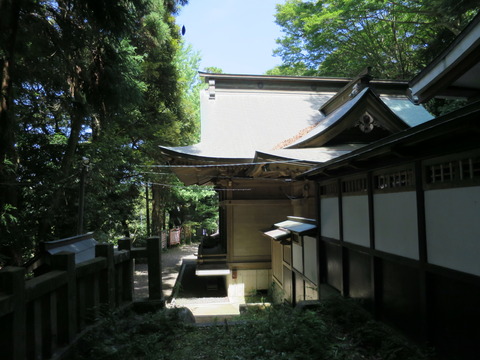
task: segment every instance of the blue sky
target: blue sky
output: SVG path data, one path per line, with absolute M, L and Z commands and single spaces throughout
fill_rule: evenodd
M 273 50 L 277 47 L 275 40 L 282 34 L 279 26 L 274 23 L 275 5 L 279 3 L 284 3 L 286 0 L 190 0 L 188 5 L 181 9 L 176 21 L 180 28 L 183 24 L 187 29 L 184 38 L 186 42 L 192 45 L 194 50 L 200 53 L 202 59 L 199 70 L 212 66 L 222 69 L 224 73 L 239 74 L 261 74 L 281 63 L 281 59 L 272 55 Z

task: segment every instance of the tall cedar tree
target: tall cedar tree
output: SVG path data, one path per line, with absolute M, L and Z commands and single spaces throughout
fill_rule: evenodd
M 86 227 L 105 233 L 112 229 L 125 227 L 138 195 L 139 182 L 135 176 L 135 167 L 153 155 L 154 144 L 172 143 L 170 132 L 180 127 L 187 133 L 194 130 L 182 110 L 173 57 L 179 46 L 179 32 L 172 15 L 186 0 L 46 0 L 0 0 L 0 63 L 2 68 L 0 118 L 0 263 L 20 263 L 40 241 L 75 235 L 78 216 L 79 178 L 82 170 L 81 159 L 87 156 L 91 163 L 87 177 Z

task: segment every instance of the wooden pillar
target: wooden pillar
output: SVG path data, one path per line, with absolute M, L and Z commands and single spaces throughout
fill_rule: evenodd
M 347 297 L 349 296 L 350 281 L 349 266 L 349 250 L 345 247 L 344 240 L 344 235 L 343 212 L 343 196 L 342 181 L 340 177 L 337 181 L 338 210 L 339 224 L 339 238 L 341 249 L 341 272 L 342 270 L 341 279 L 341 292 L 342 296 Z
M 147 250 L 148 268 L 149 296 L 149 300 L 163 300 L 162 283 L 162 249 L 161 238 L 157 236 L 147 238 Z
M 58 326 L 57 322 L 58 316 L 57 310 L 58 306 L 57 296 L 56 292 L 51 292 L 47 300 L 47 304 L 44 306 L 49 309 L 44 313 L 48 315 L 48 322 L 50 337 L 47 341 L 44 342 L 45 349 L 45 353 L 48 357 L 52 357 L 55 351 L 58 347 Z
M 0 291 L 12 297 L 11 309 L 4 309 L 0 306 L 0 315 L 11 313 L 11 320 L 9 324 L 2 324 L 0 327 L 0 344 L 2 344 L 1 356 L 6 356 L 6 359 L 19 360 L 25 359 L 26 355 L 26 330 L 25 291 L 25 269 L 17 267 L 6 267 L 0 271 Z
M 34 359 L 43 359 L 43 340 L 49 338 L 48 334 L 44 331 L 46 327 L 43 320 L 43 316 L 42 299 L 38 298 L 33 301 L 33 332 L 34 336 L 33 341 L 34 348 L 33 351 L 33 355 Z
M 91 319 L 93 319 L 88 322 L 92 323 L 96 320 L 92 320 L 99 318 L 100 314 L 100 274 L 96 273 L 92 275 L 92 283 L 91 298 L 92 302 L 91 305 Z
M 150 222 L 150 208 L 149 190 L 149 186 L 148 182 L 145 186 L 145 190 L 146 194 L 145 199 L 146 197 L 146 230 L 147 238 L 148 236 L 149 238 L 151 230 L 150 232 L 151 227 Z
M 120 307 L 122 303 L 123 293 L 123 277 L 124 273 L 123 268 L 123 264 L 119 263 L 120 264 L 115 264 L 114 276 L 115 278 L 115 307 Z
M 322 263 L 323 265 L 323 255 L 324 251 L 322 249 L 322 245 L 323 243 L 321 239 L 321 219 L 320 214 L 321 210 L 320 205 L 321 207 L 320 200 L 320 188 L 319 183 L 315 181 L 314 183 L 315 189 L 314 193 L 315 195 L 315 217 L 317 226 L 316 228 L 317 250 L 316 258 L 317 258 L 316 264 L 317 280 L 317 299 L 321 300 L 322 296 L 321 291 L 323 280 L 322 275 L 323 277 Z
M 431 340 L 431 333 L 432 333 L 430 317 L 430 310 L 432 306 L 431 301 L 431 297 L 429 291 L 429 280 L 426 268 L 428 263 L 426 225 L 425 195 L 423 187 L 423 171 L 421 161 L 416 161 L 415 166 L 415 178 L 417 206 L 418 241 L 419 257 L 419 286 L 420 292 L 419 296 L 420 300 L 420 309 L 421 319 L 420 323 L 422 340 L 426 342 Z
M 375 223 L 374 200 L 374 178 L 372 173 L 370 170 L 367 174 L 367 192 L 368 202 L 369 240 L 369 247 L 370 249 L 369 254 L 370 260 L 371 282 L 372 304 L 372 311 L 376 319 L 380 319 L 381 317 L 383 287 L 382 282 L 382 261 L 374 255 L 375 246 Z
M 118 250 L 124 250 L 129 252 L 129 261 L 125 262 L 123 266 L 123 294 L 122 296 L 124 301 L 133 301 L 134 287 L 134 259 L 131 253 L 132 245 L 132 239 L 128 238 L 122 238 L 124 239 L 119 239 L 118 244 Z
M 109 309 L 114 308 L 115 304 L 115 274 L 113 252 L 113 244 L 98 244 L 95 248 L 95 257 L 104 257 L 107 263 L 105 269 L 101 273 L 99 277 L 99 287 L 100 303 L 106 304 Z
M 53 270 L 61 270 L 66 272 L 67 280 L 66 289 L 60 294 L 60 298 L 57 299 L 59 308 L 58 315 L 58 329 L 59 341 L 69 343 L 73 341 L 77 332 L 77 312 L 76 295 L 77 289 L 76 285 L 75 254 L 72 252 L 63 251 L 52 256 L 51 265 Z
M 86 324 L 86 319 L 87 313 L 86 308 L 87 310 L 86 299 L 87 296 L 86 291 L 87 293 L 86 279 L 79 278 L 77 281 L 78 290 L 77 293 L 78 318 L 78 322 L 79 330 L 83 330 L 85 328 Z

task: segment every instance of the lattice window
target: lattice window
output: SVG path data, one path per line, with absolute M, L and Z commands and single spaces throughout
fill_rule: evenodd
M 367 179 L 365 178 L 356 178 L 358 179 L 354 179 L 342 181 L 342 192 L 345 193 L 359 193 L 366 192 L 367 190 Z
M 458 167 L 457 162 L 447 162 L 438 164 L 430 165 L 427 173 L 429 177 L 428 180 L 429 183 L 437 183 L 448 182 L 453 181 L 455 177 L 455 173 L 458 172 Z
M 460 160 L 460 164 L 461 170 L 460 174 L 461 180 L 468 179 L 479 179 L 480 177 L 480 157 L 475 157 L 477 158 L 470 158 L 462 160 Z
M 328 184 L 322 185 L 320 187 L 320 195 L 324 196 L 333 195 L 337 195 L 338 193 L 338 186 L 337 182 L 333 182 Z
M 469 181 L 477 179 L 480 179 L 480 157 L 467 157 L 465 158 L 431 164 L 426 166 L 426 182 L 429 184 L 436 184 L 458 182 Z
M 380 190 L 388 190 L 399 189 L 407 187 L 413 187 L 415 181 L 413 169 L 404 169 L 400 170 L 392 171 L 376 175 L 374 178 L 375 189 Z

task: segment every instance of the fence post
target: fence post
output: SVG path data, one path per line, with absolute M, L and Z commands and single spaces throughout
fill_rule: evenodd
M 13 299 L 12 305 L 13 309 L 10 326 L 7 324 L 0 325 L 0 344 L 2 344 L 2 352 L 5 356 L 10 352 L 12 360 L 24 360 L 26 357 L 26 336 L 25 285 L 25 268 L 9 267 L 0 270 L 0 292 L 4 292 L 9 295 L 12 295 Z
M 162 247 L 161 238 L 158 236 L 154 236 L 147 239 L 147 254 L 148 264 L 149 300 L 163 300 L 162 277 Z
M 118 250 L 125 250 L 129 252 L 129 261 L 124 264 L 124 269 L 123 290 L 123 300 L 128 301 L 133 301 L 134 281 L 134 260 L 131 253 L 132 244 L 132 240 L 129 238 L 123 238 L 118 240 Z
M 66 290 L 57 300 L 60 311 L 57 313 L 58 331 L 59 340 L 68 343 L 73 341 L 77 332 L 77 314 L 76 293 L 77 289 L 76 282 L 75 257 L 75 253 L 71 252 L 63 251 L 52 256 L 51 261 L 52 270 L 58 270 L 65 271 L 67 276 L 67 281 Z
M 113 244 L 97 244 L 95 248 L 95 257 L 105 257 L 107 262 L 107 267 L 101 273 L 99 281 L 100 291 L 100 303 L 106 303 L 111 310 L 115 305 L 115 274 L 113 252 Z

